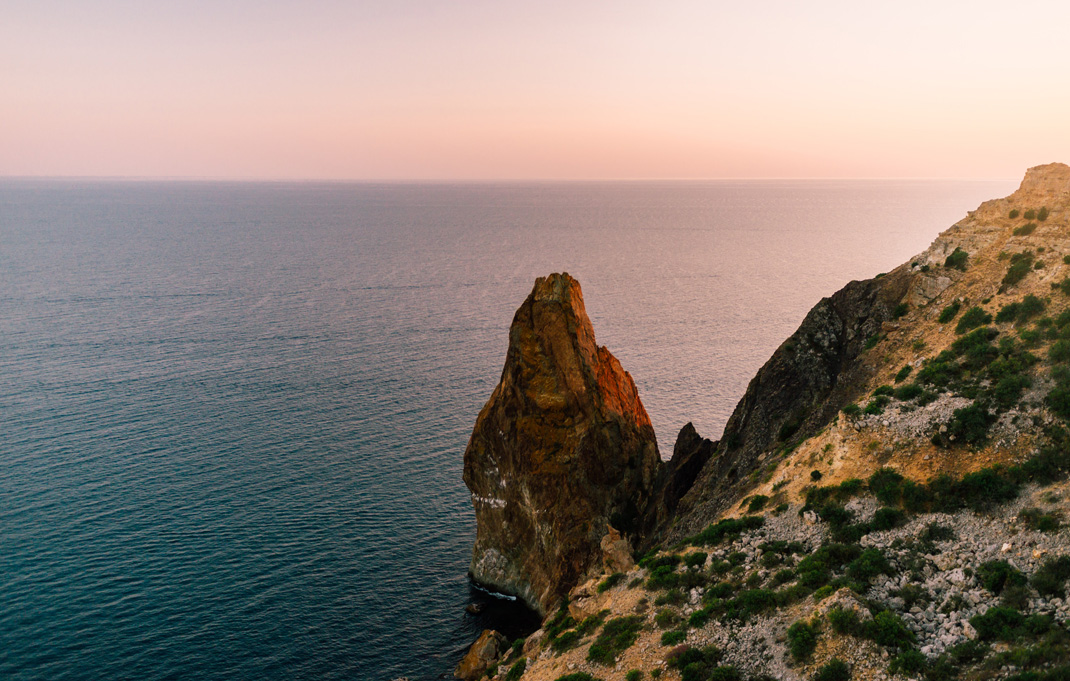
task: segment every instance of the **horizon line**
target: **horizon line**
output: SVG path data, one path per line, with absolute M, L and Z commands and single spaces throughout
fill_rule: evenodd
M 1022 177 L 881 176 L 854 177 L 834 176 L 725 177 L 637 177 L 561 178 L 330 178 L 304 177 L 259 177 L 135 175 L 0 175 L 0 181 L 58 181 L 148 182 L 277 183 L 396 184 L 490 184 L 551 183 L 654 182 L 803 181 L 951 181 L 974 182 L 1020 181 Z

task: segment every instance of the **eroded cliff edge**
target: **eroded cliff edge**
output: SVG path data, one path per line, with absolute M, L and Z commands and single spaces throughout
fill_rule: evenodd
M 472 493 L 478 531 L 469 573 L 475 581 L 516 596 L 538 611 L 547 612 L 591 569 L 601 569 L 601 541 L 613 526 L 634 544 L 651 519 L 646 515 L 653 499 L 666 496 L 658 490 L 665 483 L 653 428 L 631 377 L 607 348 L 598 346 L 578 282 L 566 273 L 540 278 L 512 320 L 506 359 L 500 382 L 479 415 L 464 456 L 464 481 Z M 672 505 L 689 485 L 680 481 L 668 495 Z M 691 465 L 692 478 L 699 468 Z

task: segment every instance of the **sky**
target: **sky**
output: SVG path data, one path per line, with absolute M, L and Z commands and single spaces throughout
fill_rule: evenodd
M 467 180 L 700 178 L 1017 178 L 1033 164 L 1070 160 L 1070 54 L 1066 53 L 1067 2 L 752 0 L 746 2 L 386 0 L 379 2 L 241 0 L 123 1 L 0 0 L 0 176 L 178 177 L 240 179 Z

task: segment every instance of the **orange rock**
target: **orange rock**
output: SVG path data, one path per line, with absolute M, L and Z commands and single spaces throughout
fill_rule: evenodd
M 602 558 L 601 541 L 611 522 L 634 542 L 644 510 L 652 497 L 660 461 L 655 435 L 632 378 L 608 350 L 597 345 L 578 282 L 565 273 L 538 279 L 532 291 L 514 317 L 502 378 L 479 415 L 464 457 L 464 481 L 472 493 L 478 527 L 470 572 L 475 581 L 519 597 L 539 612 L 546 613 Z

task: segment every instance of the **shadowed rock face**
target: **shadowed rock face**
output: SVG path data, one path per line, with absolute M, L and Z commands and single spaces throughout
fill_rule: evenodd
M 540 613 L 548 612 L 591 567 L 600 567 L 600 542 L 611 525 L 633 538 L 644 522 L 641 516 L 652 498 L 660 462 L 654 432 L 631 377 L 606 348 L 597 346 L 578 283 L 566 273 L 538 279 L 533 290 L 513 318 L 506 361 L 500 382 L 479 415 L 464 456 L 464 480 L 471 492 L 477 520 L 477 535 L 470 571 L 476 581 L 519 597 Z

